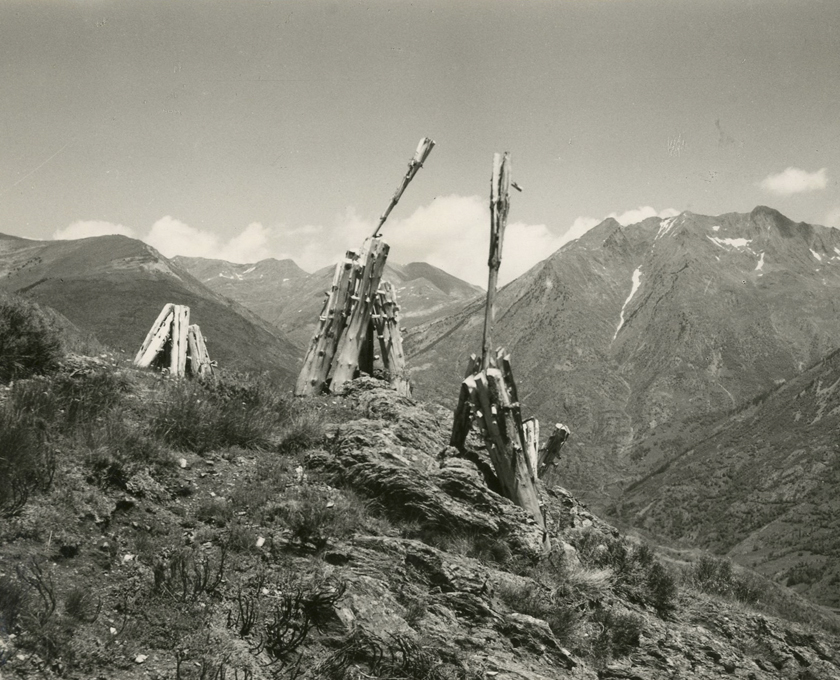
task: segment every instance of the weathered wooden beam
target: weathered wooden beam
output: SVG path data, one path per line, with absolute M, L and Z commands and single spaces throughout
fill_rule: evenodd
M 134 364 L 141 367 L 145 367 L 149 365 L 158 351 L 162 348 L 162 343 L 159 338 L 162 330 L 164 330 L 163 340 L 165 341 L 171 322 L 168 318 L 172 312 L 174 307 L 173 303 L 166 303 L 148 332 L 135 357 Z M 149 349 L 154 344 L 155 348 L 153 351 Z
M 537 476 L 539 453 L 539 441 L 540 433 L 538 420 L 532 417 L 523 421 L 524 446 L 529 469 L 533 484 L 538 480 Z
M 351 293 L 351 287 L 355 286 L 355 272 L 357 265 L 356 252 L 347 250 L 344 260 L 336 265 L 331 287 L 327 294 L 316 331 L 311 341 L 295 386 L 295 396 L 309 396 L 318 394 L 325 390 L 329 372 L 336 348 L 347 319 L 347 308 Z
M 493 393 L 498 399 L 498 420 L 503 423 L 506 436 L 504 455 L 507 459 L 509 468 L 504 474 L 511 475 L 505 482 L 501 479 L 503 471 L 497 469 L 497 474 L 504 488 L 509 489 L 509 498 L 521 507 L 528 511 L 541 527 L 545 529 L 544 517 L 538 491 L 536 485 L 536 475 L 530 472 L 524 444 L 524 435 L 515 415 L 519 408 L 511 402 L 502 372 L 498 369 L 490 369 L 486 371 L 487 379 Z
M 372 238 L 366 240 L 364 269 L 356 282 L 349 319 L 339 341 L 331 371 L 330 392 L 339 393 L 346 383 L 352 380 L 359 364 L 359 355 L 362 341 L 366 335 L 372 311 L 372 297 L 376 294 L 390 247 L 380 238 Z
M 409 162 L 408 170 L 406 174 L 401 180 L 385 211 L 380 218 L 378 225 L 372 236 L 373 238 L 377 237 L 381 228 L 391 212 L 398 202 L 408 185 L 421 167 L 435 145 L 434 141 L 428 138 L 423 138 L 420 141 L 413 157 Z
M 397 302 L 396 292 L 390 282 L 382 282 L 375 297 L 374 312 L 378 315 L 377 326 L 377 331 L 380 344 L 381 358 L 389 383 L 401 396 L 411 396 L 411 386 L 407 369 L 400 327 L 400 308 Z
M 569 428 L 561 423 L 556 423 L 553 431 L 546 443 L 539 453 L 538 464 L 537 468 L 539 477 L 543 476 L 549 467 L 556 467 L 559 463 L 560 452 L 565 442 L 571 434 Z
M 174 317 L 173 305 L 168 305 L 164 309 L 170 308 L 169 312 L 159 325 L 156 321 L 157 330 L 147 345 L 144 341 L 145 349 L 134 359 L 134 364 L 141 368 L 145 368 L 151 365 L 158 353 L 162 351 L 171 332 L 172 321 Z
M 169 368 L 171 375 L 182 377 L 185 375 L 186 366 L 187 344 L 187 338 L 189 322 L 189 307 L 182 305 L 175 305 L 172 325 L 170 363 Z
M 498 276 L 502 255 L 502 247 L 509 206 L 510 172 L 510 155 L 506 152 L 504 155 L 494 154 L 490 199 L 491 221 L 490 246 L 488 265 L 489 269 L 487 294 L 482 346 L 482 367 L 486 368 L 490 366 L 491 340 L 492 329 L 495 318 L 495 300 Z
M 203 376 L 212 375 L 212 365 L 207 352 L 205 342 L 199 326 L 195 324 L 190 324 L 188 331 L 188 348 L 189 352 L 188 361 L 188 365 L 189 373 L 194 376 Z

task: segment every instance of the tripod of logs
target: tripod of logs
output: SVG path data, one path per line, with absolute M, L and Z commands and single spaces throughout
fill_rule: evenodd
M 390 248 L 378 233 L 408 185 L 424 163 L 436 143 L 430 138 L 422 138 L 409 162 L 407 172 L 398 185 L 372 236 L 366 239 L 360 252 L 348 251 L 343 261 L 338 263 L 319 318 L 319 324 L 309 346 L 295 388 L 295 396 L 311 396 L 327 391 L 339 394 L 353 378 L 362 373 L 373 376 L 376 369 L 376 345 L 380 351 L 378 356 L 383 376 L 400 395 L 410 396 L 411 388 L 406 369 L 399 324 L 399 307 L 393 285 L 380 281 Z
M 494 154 L 490 201 L 491 227 L 488 288 L 481 358 L 471 355 L 460 390 L 459 399 L 455 412 L 450 444 L 463 452 L 466 440 L 473 423 L 477 425 L 483 438 L 504 495 L 529 513 L 542 529 L 546 531 L 546 521 L 538 483 L 541 473 L 558 460 L 560 450 L 570 431 L 559 423 L 543 449 L 539 450 L 539 422 L 533 418 L 523 421 L 518 393 L 511 366 L 510 355 L 503 348 L 491 349 L 491 334 L 495 311 L 494 304 L 504 235 L 509 207 L 510 171 L 510 156 Z
M 204 338 L 198 325 L 190 323 L 190 307 L 167 303 L 150 329 L 134 360 L 135 365 L 142 368 L 153 366 L 168 369 L 170 375 L 181 377 L 186 375 L 209 376 L 213 374 L 213 365 L 208 354 Z
M 375 344 L 379 345 L 381 366 L 385 378 L 401 395 L 408 396 L 411 390 L 407 375 L 399 325 L 399 307 L 393 285 L 380 281 L 390 247 L 379 236 L 366 239 L 361 252 L 348 251 L 343 261 L 338 263 L 319 318 L 319 324 L 309 346 L 295 389 L 296 396 L 309 396 L 328 391 L 338 393 L 359 373 L 375 374 Z

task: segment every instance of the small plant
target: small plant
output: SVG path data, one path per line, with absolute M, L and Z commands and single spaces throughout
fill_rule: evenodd
M 330 540 L 351 535 L 362 525 L 366 517 L 365 508 L 361 500 L 347 490 L 335 495 L 314 486 L 304 485 L 291 492 L 285 504 L 277 508 L 277 512 L 291 531 L 291 539 L 298 547 L 316 552 L 324 549 Z
M 0 578 L 0 634 L 8 634 L 13 632 L 25 604 L 28 590 L 24 583 L 19 580 L 4 576 Z
M 286 455 L 296 455 L 317 446 L 323 439 L 324 435 L 323 426 L 313 413 L 304 412 L 296 414 L 281 430 L 276 447 L 277 452 Z
M 31 494 L 37 490 L 47 490 L 52 482 L 56 467 L 55 455 L 42 434 L 25 420 L 20 419 L 7 404 L 0 408 L 0 517 L 13 517 L 22 511 Z
M 737 573 L 729 560 L 722 558 L 717 558 L 704 554 L 688 573 L 688 580 L 691 585 L 702 592 L 730 598 L 749 604 L 754 604 L 760 600 L 764 590 L 764 586 L 758 578 L 746 573 Z
M 69 591 L 65 598 L 65 611 L 72 618 L 80 622 L 87 623 L 94 623 L 98 617 L 102 607 L 102 601 L 93 594 L 90 589 L 83 587 L 75 587 Z
M 160 399 L 151 411 L 151 430 L 159 438 L 174 448 L 202 453 L 221 448 L 235 446 L 248 449 L 268 448 L 272 440 L 274 429 L 287 418 L 288 407 L 261 382 L 223 382 L 182 381 L 166 383 L 159 391 Z
M 191 549 L 181 550 L 167 560 L 161 559 L 154 564 L 153 569 L 156 590 L 160 591 L 181 602 L 197 602 L 202 594 L 212 594 L 216 592 L 224 577 L 227 548 L 222 544 L 218 557 L 214 558 Z
M 49 373 L 56 369 L 61 355 L 61 344 L 59 335 L 50 325 L 46 317 L 37 306 L 20 298 L 3 296 L 0 300 L 0 382 L 7 382 L 39 374 Z
M 617 612 L 610 609 L 599 609 L 594 614 L 592 619 L 598 631 L 592 643 L 592 652 L 596 660 L 603 661 L 626 656 L 639 646 L 640 636 L 643 631 L 643 623 L 640 617 L 633 614 Z

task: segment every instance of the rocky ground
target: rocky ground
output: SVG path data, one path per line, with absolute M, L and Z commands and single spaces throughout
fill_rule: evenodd
M 61 452 L 51 489 L 34 493 L 20 512 L 0 523 L 0 677 L 141 678 L 338 678 L 546 680 L 556 678 L 840 678 L 840 626 L 831 616 L 782 593 L 772 584 L 709 559 L 701 565 L 673 565 L 597 518 L 558 485 L 544 490 L 550 529 L 548 542 L 527 514 L 493 491 L 492 470 L 477 440 L 464 459 L 448 446 L 449 412 L 401 397 L 364 378 L 346 395 L 290 405 L 287 423 L 260 445 L 169 445 L 154 462 L 139 455 L 118 471 L 95 461 L 105 453 L 97 442 L 76 439 Z M 79 373 L 123 372 L 129 386 L 117 413 L 127 422 L 166 396 L 161 381 L 104 363 Z

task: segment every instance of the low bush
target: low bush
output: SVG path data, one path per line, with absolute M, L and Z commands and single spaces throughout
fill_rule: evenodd
M 157 395 L 158 400 L 151 409 L 150 427 L 152 433 L 174 448 L 202 453 L 225 447 L 238 446 L 247 449 L 265 449 L 271 445 L 275 429 L 288 418 L 288 405 L 260 381 L 227 383 L 223 381 L 214 382 L 194 381 L 173 381 L 164 385 Z
M 61 357 L 61 344 L 59 335 L 50 325 L 46 317 L 36 305 L 17 297 L 3 296 L 0 299 L 0 382 L 7 382 L 39 374 L 44 374 L 55 370 Z
M 45 439 L 42 432 L 35 428 L 6 404 L 0 408 L 0 516 L 8 518 L 20 513 L 33 491 L 48 489 L 52 482 L 56 464 L 54 453 Z
M 326 547 L 330 539 L 339 539 L 352 535 L 363 525 L 367 517 L 364 503 L 347 489 L 339 493 L 311 485 L 306 484 L 288 490 L 281 504 L 276 507 L 275 512 L 290 530 L 292 542 L 301 548 L 318 552 Z
M 687 575 L 688 584 L 700 591 L 733 599 L 748 604 L 755 604 L 760 600 L 765 587 L 759 578 L 745 572 L 740 573 L 735 571 L 732 564 L 728 559 L 715 557 L 708 555 L 703 555 L 700 559 L 689 571 Z
M 632 602 L 652 607 L 662 617 L 668 617 L 676 606 L 678 591 L 677 580 L 656 558 L 652 550 L 645 544 L 632 545 L 618 537 L 607 535 L 590 528 L 570 533 L 569 539 L 578 551 L 581 560 L 586 566 L 611 569 L 615 577 L 614 588 Z
M 592 654 L 596 660 L 603 662 L 608 660 L 626 656 L 639 646 L 641 633 L 643 632 L 643 622 L 641 618 L 631 613 L 616 612 L 610 609 L 599 609 L 594 613 L 592 620 L 598 631 L 592 642 Z

